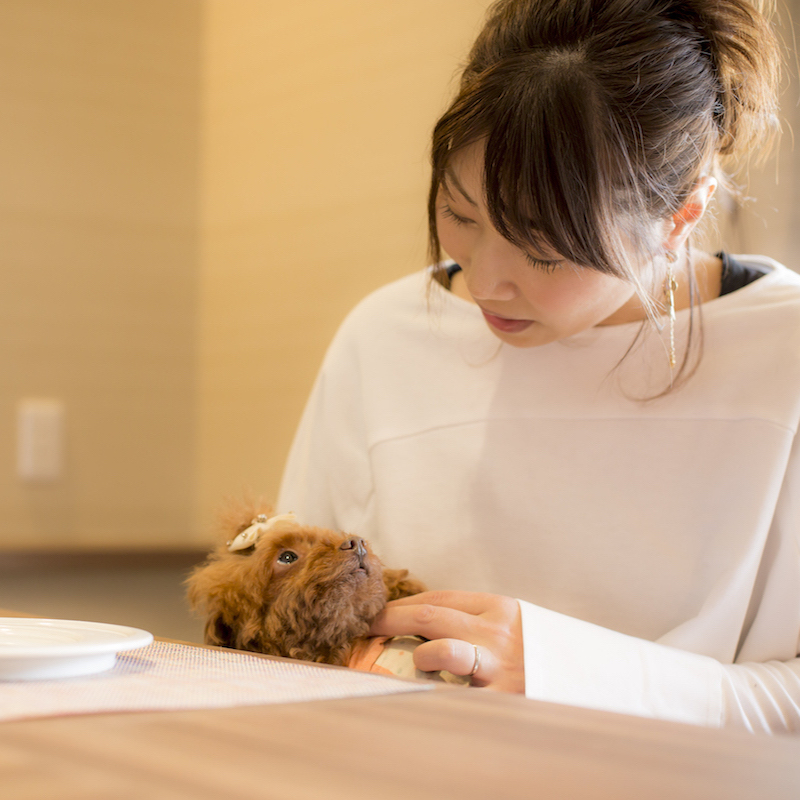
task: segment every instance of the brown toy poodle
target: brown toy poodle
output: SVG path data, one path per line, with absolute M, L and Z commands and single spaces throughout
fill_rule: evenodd
M 317 662 L 351 666 L 385 673 L 415 675 L 411 653 L 420 640 L 412 637 L 367 638 L 371 622 L 390 600 L 425 591 L 423 584 L 409 576 L 407 570 L 386 569 L 361 537 L 299 524 L 292 513 L 271 517 L 252 506 L 234 512 L 226 527 L 234 537 L 214 550 L 207 563 L 195 569 L 187 580 L 188 596 L 193 607 L 206 612 L 205 641 L 210 644 Z M 386 642 L 413 639 L 413 643 L 399 641 L 399 650 L 389 660 L 405 659 L 403 670 L 386 662 L 374 666 Z M 425 673 L 416 673 L 416 677 L 430 677 Z

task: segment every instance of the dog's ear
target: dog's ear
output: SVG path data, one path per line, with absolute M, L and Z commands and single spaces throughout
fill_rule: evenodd
M 187 598 L 192 609 L 205 617 L 204 640 L 206 644 L 218 646 L 242 649 L 244 629 L 257 617 L 258 598 L 247 591 L 247 587 L 256 585 L 254 580 L 248 580 L 244 572 L 249 563 L 249 558 L 234 558 L 218 552 L 209 562 L 193 570 L 186 580 Z
M 222 614 L 207 618 L 205 626 L 205 634 L 204 639 L 206 644 L 223 647 L 233 648 L 237 648 L 236 635 L 233 628 L 224 621 Z
M 414 578 L 409 576 L 408 570 L 397 570 L 384 568 L 383 573 L 384 581 L 388 595 L 387 600 L 389 601 L 416 594 L 426 591 L 426 586 L 421 582 Z

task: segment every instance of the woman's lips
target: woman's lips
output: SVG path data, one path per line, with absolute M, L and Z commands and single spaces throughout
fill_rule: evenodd
M 480 309 L 489 325 L 504 333 L 518 333 L 524 331 L 534 323 L 530 320 L 518 319 L 512 319 L 506 318 L 492 314 L 482 308 Z

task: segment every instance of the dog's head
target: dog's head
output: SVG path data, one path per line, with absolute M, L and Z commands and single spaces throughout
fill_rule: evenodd
M 205 638 L 207 643 L 312 661 L 341 664 L 347 660 L 353 641 L 367 634 L 370 623 L 389 600 L 423 591 L 424 587 L 409 577 L 406 571 L 386 570 L 364 540 L 359 537 L 320 528 L 300 525 L 290 514 L 272 518 L 265 513 L 239 525 L 233 538 L 213 552 L 206 564 L 194 570 L 187 581 L 189 600 L 195 608 L 204 608 L 206 616 Z

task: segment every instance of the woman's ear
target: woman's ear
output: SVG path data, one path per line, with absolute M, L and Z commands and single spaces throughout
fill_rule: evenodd
M 664 241 L 664 250 L 679 253 L 684 246 L 688 237 L 705 213 L 718 184 L 717 180 L 709 175 L 705 175 L 700 178 L 684 204 L 671 218 L 667 224 L 667 232 Z

